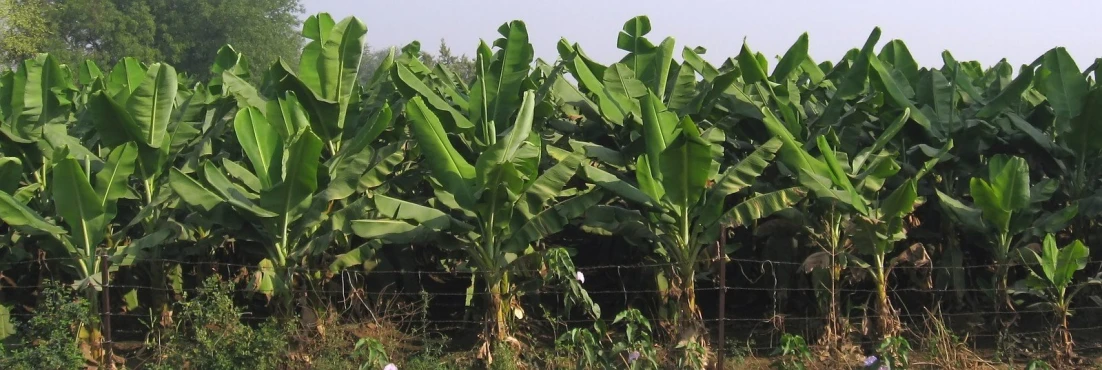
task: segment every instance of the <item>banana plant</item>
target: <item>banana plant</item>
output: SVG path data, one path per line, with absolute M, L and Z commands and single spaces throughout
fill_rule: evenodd
M 1027 307 L 1031 309 L 1049 309 L 1057 316 L 1059 323 L 1056 329 L 1056 337 L 1059 342 L 1057 355 L 1064 359 L 1070 359 L 1073 355 L 1073 343 L 1067 320 L 1074 313 L 1071 307 L 1072 302 L 1086 287 L 1102 284 L 1098 277 L 1091 277 L 1085 282 L 1075 284 L 1074 279 L 1075 272 L 1085 269 L 1089 256 L 1089 249 L 1078 240 L 1058 249 L 1055 237 L 1051 234 L 1047 234 L 1044 239 L 1040 252 L 1028 247 L 1018 248 L 1018 255 L 1021 262 L 1030 268 L 1030 275 L 1013 286 L 1012 294 L 1030 295 L 1043 300 Z
M 249 165 L 244 166 L 229 158 L 205 159 L 195 172 L 196 178 L 174 167 L 170 174 L 170 186 L 183 201 L 200 213 L 216 215 L 228 212 L 253 225 L 259 232 L 258 241 L 264 248 L 253 288 L 268 296 L 280 298 L 282 303 L 290 302 L 290 289 L 295 287 L 296 268 L 325 251 L 336 237 L 346 240 L 351 228 L 340 218 L 334 218 L 331 204 L 356 192 L 362 175 L 382 160 L 375 160 L 382 151 L 373 150 L 368 144 L 375 138 L 366 136 L 358 150 L 367 152 L 367 162 L 361 166 L 330 169 L 336 176 L 324 178 L 325 167 L 332 166 L 333 160 L 323 161 L 324 144 L 321 138 L 314 134 L 302 107 L 291 93 L 286 98 L 269 102 L 269 115 L 251 107 L 239 110 L 233 121 L 234 131 Z M 365 131 L 379 133 L 389 125 L 392 115 L 387 107 L 375 115 Z M 288 135 L 275 127 L 287 123 Z M 298 118 L 280 122 L 285 117 Z M 350 208 L 361 204 L 351 202 Z
M 992 253 L 996 270 L 993 279 L 994 305 L 997 310 L 1013 309 L 1008 288 L 1008 271 L 1014 256 L 1012 252 L 1016 245 L 1025 245 L 1037 236 L 1061 231 L 1076 214 L 1078 208 L 1076 204 L 1051 212 L 1045 211 L 1039 206 L 1051 197 L 1056 183 L 1050 179 L 1031 186 L 1029 167 L 1024 158 L 1014 156 L 996 155 L 989 160 L 987 178 L 973 177 L 970 182 L 970 191 L 974 204 L 968 205 L 938 190 L 937 194 L 943 210 L 949 218 L 966 229 L 984 236 Z
M 61 248 L 55 252 L 72 257 L 66 265 L 78 277 L 73 286 L 81 289 L 92 287 L 98 290 L 101 284 L 100 265 L 97 253 L 102 247 L 113 255 L 123 253 L 130 247 L 122 240 L 114 239 L 111 234 L 112 225 L 118 212 L 118 200 L 127 194 L 129 177 L 135 170 L 138 151 L 136 145 L 130 144 L 117 147 L 111 150 L 101 168 L 93 174 L 89 161 L 80 162 L 63 148 L 54 153 L 54 165 L 51 170 L 50 193 L 53 204 L 53 217 L 46 218 L 21 202 L 14 196 L 6 192 L 0 194 L 3 212 L 0 216 L 5 222 L 24 231 L 28 235 L 41 235 L 52 236 Z M 160 236 L 152 236 L 147 239 L 131 241 L 145 247 Z M 68 226 L 68 230 L 55 225 L 59 218 Z
M 4 88 L 0 90 L 0 131 L 6 139 L 18 143 L 30 144 L 44 137 L 47 126 L 51 124 L 64 124 L 71 120 L 73 101 L 78 91 L 73 83 L 74 79 L 69 69 L 58 63 L 54 57 L 48 54 L 42 54 L 34 58 L 23 61 L 17 71 L 0 74 Z
M 365 24 L 352 16 L 337 22 L 327 13 L 318 13 L 307 18 L 302 29 L 302 36 L 309 40 L 302 50 L 297 71 L 281 59 L 272 65 L 261 88 L 254 87 L 243 79 L 238 68 L 221 68 L 221 81 L 224 93 L 236 97 L 241 108 L 250 107 L 263 111 L 267 108 L 266 101 L 292 92 L 302 106 L 313 133 L 321 139 L 327 156 L 337 156 L 343 147 L 360 129 L 372 112 L 362 114 L 360 104 L 360 86 L 357 81 L 367 28 Z M 274 127 L 284 136 L 295 134 L 285 125 L 278 125 Z M 388 66 L 384 63 L 380 68 L 385 71 Z
M 54 152 L 65 147 L 79 160 L 87 160 L 97 166 L 103 163 L 97 156 L 84 147 L 79 139 L 71 136 L 69 129 L 74 117 L 72 100 L 78 95 L 65 66 L 60 64 L 50 54 L 43 54 L 22 62 L 17 70 L 0 73 L 0 151 L 9 165 L 18 163 L 20 168 L 8 167 L 7 175 L 16 180 L 9 185 L 19 187 L 18 192 L 23 200 L 29 199 L 35 208 L 46 207 L 46 199 L 41 196 L 47 187 Z M 7 189 L 12 193 L 16 189 Z
M 580 167 L 581 159 L 566 153 L 556 164 L 545 170 L 541 170 L 544 148 L 541 137 L 534 131 L 536 96 L 533 91 L 525 91 L 516 118 L 511 126 L 500 126 L 504 133 L 484 138 L 471 130 L 460 135 L 470 146 L 477 146 L 476 139 L 489 140 L 489 148 L 480 152 L 473 148 L 457 149 L 437 115 L 422 96 L 413 97 L 405 109 L 411 123 L 411 130 L 429 170 L 437 204 L 444 207 L 462 223 L 451 222 L 448 231 L 456 237 L 467 257 L 466 266 L 477 274 L 485 285 L 488 306 L 487 318 L 490 325 L 487 329 L 488 342 L 504 341 L 512 335 L 511 318 L 524 318 L 524 311 L 517 303 L 513 270 L 526 265 L 525 261 L 538 260 L 547 250 L 535 246 L 541 239 L 560 230 L 571 221 L 579 217 L 602 198 L 603 193 L 595 188 L 576 189 L 566 188 Z M 428 219 L 401 216 L 392 220 L 360 221 L 362 233 L 371 232 L 373 237 L 392 237 L 415 228 L 441 228 L 446 226 Z M 473 165 L 460 153 L 474 153 L 478 155 Z M 397 225 L 392 233 L 381 233 L 377 230 L 388 225 Z M 405 213 L 416 211 L 416 207 L 407 207 Z M 437 217 L 441 222 L 448 219 Z
M 837 224 L 843 221 L 852 225 L 840 235 L 857 247 L 857 252 L 870 258 L 871 263 L 866 263 L 854 255 L 838 250 L 823 251 L 811 255 L 805 263 L 805 271 L 821 268 L 833 271 L 836 267 L 834 262 L 839 256 L 869 271 L 877 289 L 876 298 L 880 333 L 884 338 L 895 336 L 900 326 L 887 294 L 888 280 L 891 264 L 887 256 L 894 252 L 897 243 L 906 239 L 907 228 L 905 220 L 922 202 L 918 192 L 919 182 L 952 148 L 952 141 L 931 156 L 913 175 L 897 180 L 902 168 L 896 160 L 896 153 L 887 147 L 910 119 L 909 109 L 904 109 L 902 114 L 890 123 L 872 145 L 860 150 L 849 162 L 847 153 L 834 151 L 826 136 L 818 136 L 816 142 L 822 159 L 815 158 L 798 146 L 794 146 L 795 155 L 786 161 L 789 166 L 800 171 L 799 181 L 821 199 L 845 207 L 844 214 Z M 767 118 L 766 124 L 771 131 L 779 135 L 789 134 L 786 128 L 776 120 Z M 817 163 L 826 171 L 816 172 L 814 165 L 802 166 L 797 158 L 803 158 L 808 164 Z M 902 181 L 889 192 L 884 188 L 891 181 Z M 836 273 L 832 273 L 831 286 L 836 286 Z
M 231 101 L 210 94 L 205 85 L 183 86 L 174 68 L 166 64 L 156 63 L 146 66 L 132 58 L 125 58 L 116 64 L 107 76 L 90 67 L 83 73 L 94 91 L 89 94 L 86 111 L 78 122 L 76 130 L 86 131 L 85 140 L 96 147 L 109 148 L 132 145 L 137 148 L 136 186 L 127 185 L 128 199 L 135 199 L 122 215 L 130 219 L 114 232 L 121 238 L 129 237 L 138 238 L 155 235 L 160 236 L 161 243 L 146 245 L 144 249 L 129 249 L 127 262 L 137 258 L 151 261 L 116 278 L 150 280 L 154 286 L 169 287 L 173 290 L 155 291 L 151 309 L 168 311 L 170 291 L 181 296 L 182 269 L 177 263 L 164 263 L 165 259 L 186 257 L 188 248 L 172 248 L 178 246 L 202 245 L 202 241 L 192 232 L 194 228 L 177 221 L 177 203 L 169 186 L 169 169 L 179 162 L 193 162 L 211 145 L 233 106 Z M 124 295 L 127 308 L 133 310 L 138 305 L 137 290 L 131 290 Z
M 246 165 L 231 157 L 205 158 L 193 168 L 174 169 L 170 181 L 173 190 L 199 213 L 209 215 L 238 215 L 261 232 L 256 238 L 265 247 L 253 287 L 269 297 L 278 297 L 284 305 L 291 300 L 290 289 L 316 283 L 319 276 L 297 274 L 296 267 L 322 255 L 332 246 L 353 249 L 332 265 L 338 269 L 352 265 L 361 248 L 351 248 L 352 228 L 348 221 L 374 206 L 365 192 L 385 182 L 384 178 L 404 156 L 404 139 L 399 138 L 385 147 L 376 148 L 372 146 L 390 125 L 394 115 L 386 99 L 397 93 L 386 78 L 393 65 L 390 61 L 381 64 L 369 86 L 363 87 L 356 81 L 367 27 L 351 16 L 337 23 L 327 13 L 318 13 L 307 20 L 302 34 L 311 40 L 304 48 L 297 73 L 283 61 L 273 63 L 260 89 L 248 83 L 241 67 L 244 58 L 227 48 L 220 52 L 220 60 L 211 70 L 222 71 L 217 89 L 235 100 L 238 110 L 232 122 L 233 137 L 241 148 Z M 366 104 L 361 96 L 365 89 L 373 93 Z M 223 233 L 240 232 L 232 227 L 226 227 Z
M 99 312 L 99 290 L 109 282 L 101 281 L 103 274 L 100 252 L 106 253 L 112 260 L 110 271 L 132 264 L 135 252 L 153 247 L 164 241 L 168 232 L 157 232 L 132 240 L 113 232 L 117 221 L 119 199 L 127 196 L 129 192 L 127 184 L 137 165 L 138 147 L 132 143 L 110 149 L 101 167 L 93 171 L 90 160 L 79 161 L 65 148 L 57 150 L 54 155 L 48 194 L 51 204 L 48 210 L 33 210 L 8 192 L 0 192 L 0 219 L 33 240 L 41 249 L 54 256 L 62 256 L 61 266 L 76 278 L 72 285 L 75 290 L 83 292 L 89 301 L 93 316 Z M 97 358 L 104 354 L 99 348 L 100 329 L 82 325 L 80 336 L 93 350 L 92 355 Z M 60 220 L 66 227 L 58 226 Z
M 769 165 L 782 144 L 782 140 L 774 139 L 761 144 L 752 154 L 720 171 L 723 147 L 707 138 L 721 134 L 715 128 L 702 133 L 692 119 L 678 116 L 663 105 L 657 95 L 651 93 L 640 102 L 646 151 L 635 160 L 635 177 L 638 187 L 595 166 L 584 166 L 584 175 L 589 181 L 618 195 L 630 204 L 629 208 L 607 205 L 598 206 L 587 214 L 586 224 L 590 231 L 605 234 L 623 232 L 652 247 L 656 257 L 671 264 L 670 269 L 658 275 L 658 284 L 662 293 L 663 311 L 684 323 L 683 329 L 688 333 L 700 329 L 700 309 L 696 302 L 695 284 L 701 263 L 706 263 L 707 249 L 716 242 L 721 231 L 729 227 L 750 226 L 752 222 L 787 208 L 803 199 L 806 193 L 805 188 L 795 187 L 735 198 L 741 200 L 730 207 L 733 196 L 750 187 Z M 642 232 L 628 224 L 645 225 Z

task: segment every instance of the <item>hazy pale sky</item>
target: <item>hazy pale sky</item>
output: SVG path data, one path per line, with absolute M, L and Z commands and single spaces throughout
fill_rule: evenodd
M 308 14 L 328 12 L 338 19 L 356 15 L 368 25 L 367 41 L 372 47 L 399 46 L 418 39 L 423 49 L 434 53 L 443 37 L 454 52 L 471 55 L 481 38 L 490 43 L 497 37 L 496 29 L 504 22 L 517 19 L 525 21 L 537 56 L 552 62 L 557 57 L 556 44 L 561 37 L 580 44 L 588 55 L 605 64 L 618 61 L 625 53 L 615 48 L 616 37 L 624 22 L 636 15 L 649 15 L 654 30 L 647 36 L 657 43 L 667 35 L 676 38 L 678 60 L 682 46 L 704 46 L 709 50 L 705 57 L 715 63 L 738 54 L 744 36 L 752 49 L 771 57 L 783 54 L 802 32 L 809 32 L 811 57 L 818 62 L 839 59 L 848 49 L 861 46 L 875 25 L 884 31 L 878 46 L 891 39 L 903 39 L 921 66 L 942 66 L 940 53 L 949 49 L 958 60 L 977 60 L 988 66 L 1005 57 L 1015 66 L 1032 62 L 1035 58 L 1054 46 L 1066 46 L 1082 70 L 1102 54 L 1102 0 L 1001 1 L 979 0 L 893 1 L 850 0 L 788 1 L 562 0 L 543 1 L 465 0 L 372 1 L 303 0 Z

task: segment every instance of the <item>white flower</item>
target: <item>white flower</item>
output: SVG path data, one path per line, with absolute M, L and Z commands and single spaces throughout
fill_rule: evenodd
M 585 281 L 585 278 L 583 273 L 581 271 L 577 271 L 576 274 L 576 280 L 577 280 L 582 283 L 586 282 Z
M 389 363 L 382 369 L 385 370 L 398 370 L 398 368 L 395 364 L 391 363 Z

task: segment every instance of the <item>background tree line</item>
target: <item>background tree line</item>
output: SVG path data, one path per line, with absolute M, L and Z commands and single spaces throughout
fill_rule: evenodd
M 281 57 L 297 65 L 298 53 L 304 42 L 300 32 L 304 9 L 300 0 L 0 0 L 0 65 L 9 67 L 38 53 L 49 53 L 69 64 L 83 60 L 91 60 L 102 66 L 110 66 L 126 55 L 146 62 L 163 61 L 174 65 L 178 71 L 200 79 L 209 78 L 210 60 L 221 46 L 230 44 L 249 58 L 254 73 Z M 438 54 L 421 53 L 426 64 L 444 63 L 467 81 L 473 74 L 473 62 L 469 57 L 453 55 L 442 39 Z M 366 48 L 363 62 L 369 72 L 388 54 L 389 48 L 370 48 Z

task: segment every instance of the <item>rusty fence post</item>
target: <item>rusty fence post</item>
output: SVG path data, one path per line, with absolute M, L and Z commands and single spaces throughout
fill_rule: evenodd
M 100 255 L 101 281 L 101 325 L 102 345 L 104 352 L 104 369 L 115 369 L 113 357 L 113 343 L 111 337 L 111 315 L 109 285 L 109 274 L 110 260 L 106 251 L 102 251 Z
M 726 324 L 725 317 L 725 300 L 727 288 L 726 281 L 726 257 L 725 253 L 726 235 L 726 227 L 721 224 L 719 239 L 717 243 L 717 261 L 719 272 L 719 276 L 718 319 L 719 323 L 718 328 L 718 343 L 716 369 L 723 369 L 725 358 L 725 328 Z

